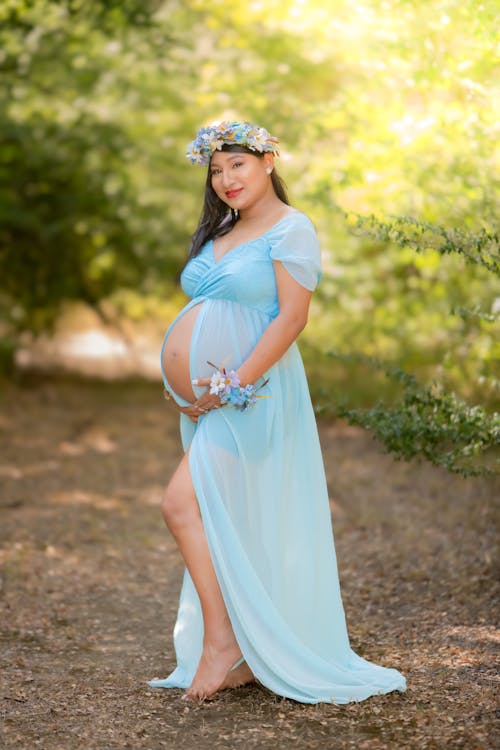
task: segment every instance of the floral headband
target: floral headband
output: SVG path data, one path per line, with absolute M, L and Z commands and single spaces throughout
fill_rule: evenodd
M 189 144 L 186 155 L 193 164 L 207 165 L 215 150 L 220 150 L 223 144 L 236 144 L 244 146 L 260 153 L 265 152 L 271 152 L 275 155 L 279 155 L 278 145 L 279 141 L 264 128 L 248 122 L 236 122 L 224 121 L 219 123 L 200 128 L 197 133 L 196 139 Z

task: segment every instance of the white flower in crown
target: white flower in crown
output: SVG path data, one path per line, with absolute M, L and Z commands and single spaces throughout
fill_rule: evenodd
M 190 151 L 186 154 L 190 159 L 193 163 L 197 163 L 202 158 L 200 150 L 196 146 L 192 145 Z
M 214 138 L 211 142 L 211 146 L 212 150 L 220 150 L 224 144 L 224 140 L 223 140 L 219 138 Z
M 212 152 L 217 149 L 220 149 L 224 142 L 220 137 L 217 132 L 212 131 L 212 132 L 203 133 L 202 138 L 204 143 L 204 147 L 210 151 L 208 152 Z
M 248 143 L 249 147 L 254 149 L 260 152 L 263 152 L 270 139 L 269 133 L 263 128 L 259 128 L 251 131 L 248 135 Z

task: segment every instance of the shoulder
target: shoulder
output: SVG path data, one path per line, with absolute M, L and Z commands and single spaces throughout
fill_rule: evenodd
M 319 242 L 314 224 L 308 216 L 298 211 L 289 214 L 278 223 L 269 237 L 269 244 L 270 248 L 269 257 L 274 261 L 281 261 L 296 281 L 312 292 L 322 277 L 321 264 L 321 254 Z
M 293 218 L 293 220 L 297 222 L 298 225 L 304 226 L 309 228 L 315 231 L 315 226 L 311 218 L 304 213 L 298 210 L 295 210 L 289 214 L 289 217 Z
M 308 246 L 310 252 L 314 252 L 319 250 L 319 242 L 315 226 L 313 222 L 307 215 L 300 211 L 296 210 L 290 212 L 277 223 L 268 234 L 268 238 L 271 249 L 271 255 L 273 255 L 273 249 L 277 252 L 285 247 L 303 253 Z
M 278 236 L 282 236 L 285 234 L 299 230 L 306 230 L 310 232 L 317 233 L 313 222 L 306 214 L 298 210 L 293 210 L 286 214 L 272 229 L 269 233 Z
M 314 245 L 319 244 L 318 238 L 315 226 L 313 222 L 307 215 L 300 211 L 294 210 L 285 215 L 268 233 L 268 238 L 271 248 L 277 245 L 286 244 L 300 245 L 309 244 Z

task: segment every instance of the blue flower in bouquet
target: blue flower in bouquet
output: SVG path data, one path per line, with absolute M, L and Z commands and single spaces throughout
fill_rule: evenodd
M 231 405 L 241 411 L 244 411 L 251 406 L 256 405 L 257 399 L 270 397 L 262 395 L 257 396 L 255 392 L 268 383 L 268 378 L 258 387 L 252 384 L 241 386 L 238 375 L 234 370 L 226 371 L 225 368 L 219 368 L 211 362 L 207 361 L 209 365 L 216 369 L 210 380 L 210 394 L 214 394 L 218 395 L 221 403 Z
M 255 404 L 257 400 L 258 396 L 256 395 L 255 386 L 249 383 L 243 390 L 243 395 L 245 403 L 245 408 Z
M 235 406 L 240 406 L 244 405 L 245 399 L 245 388 L 239 387 L 233 387 L 229 392 L 227 396 L 227 402 Z

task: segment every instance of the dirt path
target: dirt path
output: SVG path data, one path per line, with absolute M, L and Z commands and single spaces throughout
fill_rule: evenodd
M 500 482 L 461 479 L 424 465 L 398 463 L 380 451 L 367 434 L 342 424 L 322 426 L 320 431 L 329 482 L 341 582 L 352 647 L 366 658 L 401 669 L 408 679 L 408 691 L 345 706 L 295 704 L 254 686 L 223 693 L 213 702 L 190 708 L 179 700 L 180 690 L 152 690 L 145 684 L 152 676 L 164 676 L 174 666 L 171 639 L 182 570 L 181 560 L 161 520 L 158 508 L 162 487 L 181 454 L 176 416 L 162 399 L 160 386 L 46 379 L 39 383 L 3 387 L 0 415 L 0 511 L 1 515 L 0 664 L 2 726 L 0 744 L 8 748 L 115 750 L 297 748 L 301 750 L 333 748 L 459 748 L 481 750 L 494 747 L 494 653 L 499 641 L 494 619 L 494 497 L 499 495 Z

